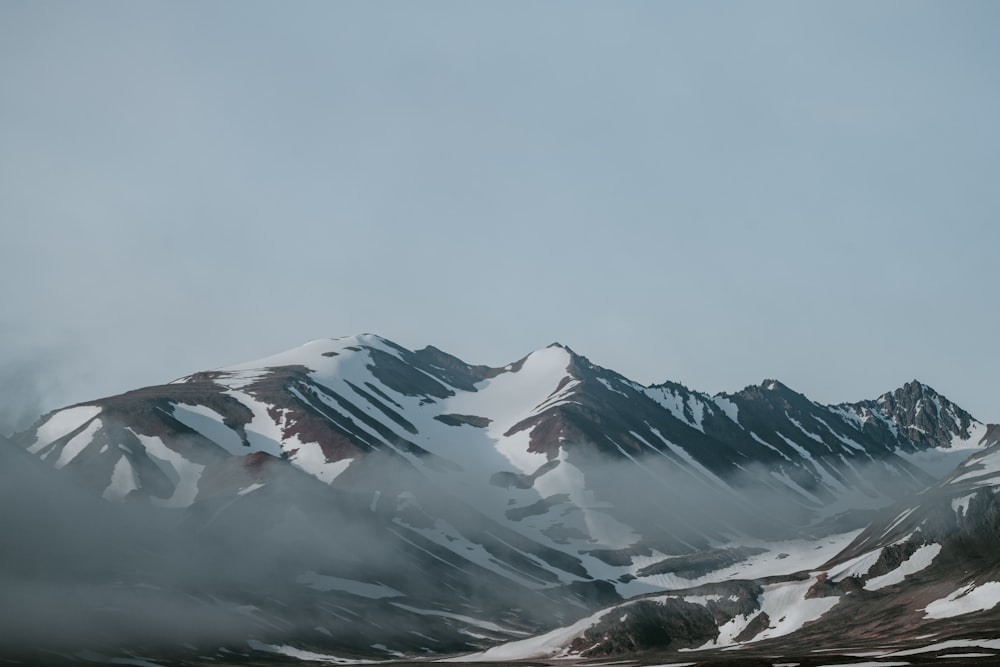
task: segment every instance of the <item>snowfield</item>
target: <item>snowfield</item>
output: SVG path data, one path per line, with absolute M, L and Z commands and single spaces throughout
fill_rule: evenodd
M 991 609 L 1000 603 L 1000 582 L 987 582 L 980 585 L 971 585 L 958 589 L 945 598 L 933 602 L 927 605 L 925 617 L 934 619 L 949 618 L 974 612 Z

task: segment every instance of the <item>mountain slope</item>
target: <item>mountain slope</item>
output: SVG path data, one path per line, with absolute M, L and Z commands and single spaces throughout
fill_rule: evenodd
M 923 384 L 912 383 L 875 401 L 822 407 L 773 379 L 733 394 L 708 396 L 672 382 L 645 388 L 557 344 L 501 368 L 475 367 L 432 347 L 413 352 L 375 335 L 312 342 L 284 353 L 55 411 L 17 438 L 18 446 L 107 501 L 169 517 L 175 544 L 196 544 L 180 584 L 153 566 L 132 573 L 135 582 L 159 577 L 164 586 L 192 590 L 190 570 L 238 566 L 232 578 L 194 597 L 242 617 L 243 636 L 261 644 L 287 641 L 353 656 L 469 651 L 540 632 L 634 596 L 819 568 L 855 537 L 877 510 L 925 487 L 978 448 L 987 428 Z M 738 606 L 710 610 L 716 620 L 728 624 L 755 604 L 750 585 Z M 291 609 L 310 609 L 307 627 Z
M 717 576 L 691 588 L 647 595 L 599 611 L 575 623 L 532 638 L 506 643 L 460 659 L 467 662 L 597 657 L 651 652 L 663 659 L 725 659 L 714 651 L 740 648 L 742 656 L 771 655 L 806 656 L 819 650 L 877 659 L 923 654 L 976 656 L 975 647 L 1000 648 L 996 629 L 1000 623 L 1000 428 L 991 425 L 984 434 L 984 448 L 974 453 L 944 480 L 882 512 L 881 516 L 825 564 L 801 569 L 793 562 L 783 575 L 737 579 Z

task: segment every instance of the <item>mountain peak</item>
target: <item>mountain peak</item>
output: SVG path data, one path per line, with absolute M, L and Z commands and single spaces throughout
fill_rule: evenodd
M 911 409 L 925 408 L 929 405 L 939 410 L 961 409 L 942 394 L 929 385 L 915 379 L 905 383 L 900 387 L 884 394 L 877 399 L 877 403 L 884 406 L 904 406 Z
M 914 379 L 905 383 L 900 387 L 886 394 L 896 395 L 927 396 L 942 396 L 932 387 L 916 379 Z
M 765 390 L 772 391 L 792 391 L 789 387 L 780 381 L 775 379 L 766 379 L 761 382 L 760 387 Z
M 916 442 L 948 447 L 954 438 L 967 439 L 971 437 L 970 428 L 979 422 L 974 417 L 930 386 L 918 380 L 914 379 L 895 390 L 884 394 L 874 401 L 865 402 L 872 408 L 876 408 L 890 418 Z

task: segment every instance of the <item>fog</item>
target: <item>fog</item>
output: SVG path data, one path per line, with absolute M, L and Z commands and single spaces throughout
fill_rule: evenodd
M 399 592 L 404 603 L 481 615 L 532 632 L 573 620 L 597 604 L 614 601 L 610 586 L 596 581 L 570 591 L 551 573 L 561 569 L 564 580 L 586 577 L 577 558 L 528 539 L 519 521 L 492 522 L 440 483 L 449 473 L 432 473 L 396 455 L 373 453 L 330 487 L 277 459 L 265 468 L 266 487 L 248 494 L 209 497 L 184 510 L 169 510 L 142 501 L 106 502 L 92 489 L 84 489 L 69 471 L 52 469 L 4 439 L 0 443 L 0 533 L 5 537 L 0 559 L 0 653 L 19 655 L 38 651 L 121 650 L 184 652 L 246 646 L 248 638 L 268 642 L 305 641 L 308 645 L 360 652 L 372 643 L 412 640 L 414 631 L 439 638 L 434 650 L 459 650 L 469 639 L 440 619 L 409 615 L 388 603 L 306 588 L 299 579 L 305 571 L 358 580 Z M 861 528 L 869 510 L 920 488 L 921 482 L 874 464 L 850 470 L 854 492 L 832 505 L 822 504 L 826 491 L 792 468 L 786 470 L 813 498 L 774 483 L 775 467 L 748 466 L 722 483 L 707 476 L 693 475 L 659 456 L 614 462 L 576 446 L 566 459 L 539 477 L 524 496 L 544 501 L 545 478 L 583 471 L 586 493 L 557 499 L 544 518 L 554 525 L 594 512 L 609 514 L 639 535 L 636 554 L 653 548 L 667 555 L 691 554 L 729 537 L 745 541 L 817 537 L 830 528 L 821 525 L 824 517 L 846 510 L 863 510 L 841 522 L 839 528 Z M 413 528 L 433 526 L 440 518 L 518 575 L 514 581 L 535 578 L 543 594 L 422 543 Z M 602 544 L 595 533 L 592 549 L 622 546 Z

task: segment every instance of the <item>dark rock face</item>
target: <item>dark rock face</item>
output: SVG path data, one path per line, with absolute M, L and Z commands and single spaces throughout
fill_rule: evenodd
M 674 649 L 699 646 L 717 637 L 719 633 L 711 613 L 703 606 L 672 599 L 667 599 L 661 602 L 641 601 L 631 605 L 622 611 L 620 617 L 616 611 L 609 614 L 570 645 L 571 650 L 587 657 L 608 656 L 639 653 L 656 649 Z
M 898 426 L 899 430 L 917 446 L 930 447 L 948 447 L 955 435 L 968 439 L 973 419 L 968 413 L 926 385 L 915 380 L 894 391 L 883 394 L 878 400 L 859 403 L 857 407 L 864 411 L 877 412 L 885 415 Z
M 765 552 L 763 548 L 740 547 L 731 549 L 721 549 L 704 551 L 688 556 L 677 557 L 664 560 L 645 567 L 639 570 L 639 576 L 647 576 L 657 574 L 675 574 L 690 579 L 694 579 L 708 573 L 743 561 L 750 556 Z
M 434 417 L 437 421 L 453 426 L 469 425 L 478 428 L 485 428 L 492 422 L 488 418 L 469 415 L 451 414 L 442 414 Z
M 770 626 L 771 620 L 767 613 L 761 611 L 753 618 L 743 630 L 734 638 L 738 642 L 746 642 L 751 640 L 765 630 Z

